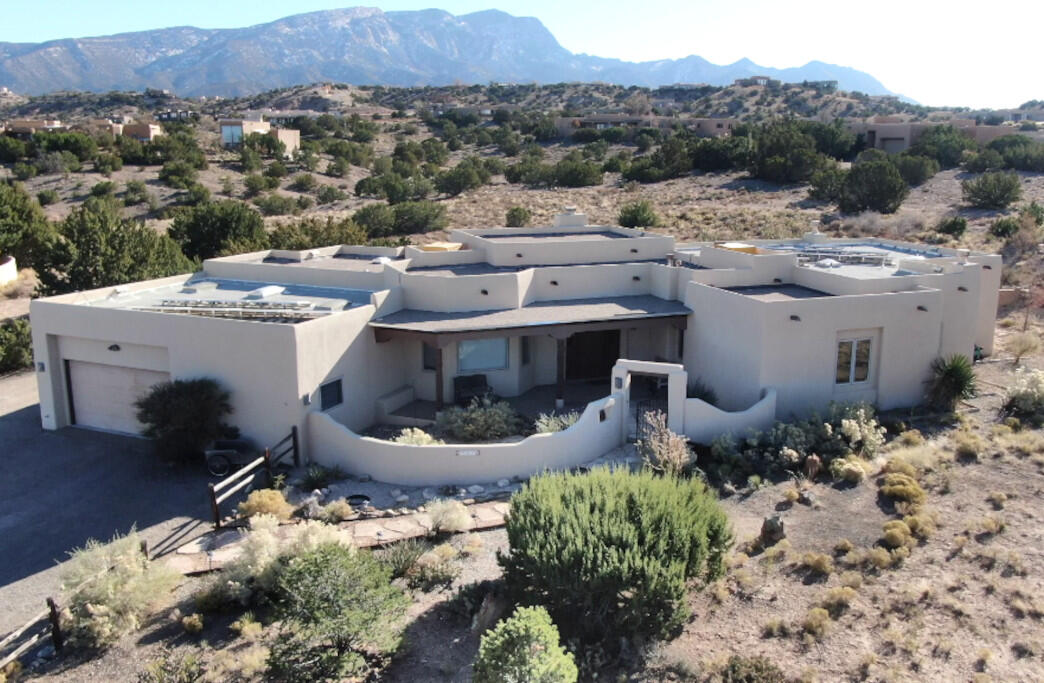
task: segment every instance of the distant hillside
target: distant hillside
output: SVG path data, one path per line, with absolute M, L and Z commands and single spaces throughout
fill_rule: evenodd
M 492 10 L 457 16 L 438 10 L 387 13 L 375 8 L 350 8 L 295 15 L 269 23 L 238 29 L 205 29 L 178 27 L 100 37 L 56 40 L 38 44 L 0 43 L 0 85 L 22 94 L 39 94 L 62 90 L 108 91 L 113 90 L 169 89 L 183 96 L 214 95 L 239 96 L 302 83 L 333 82 L 403 86 L 501 82 L 600 82 L 651 87 L 676 83 L 731 84 L 736 78 L 763 75 L 789 82 L 837 80 L 841 89 L 872 94 L 891 94 L 881 83 L 868 74 L 849 68 L 813 61 L 801 67 L 773 70 L 745 59 L 729 65 L 715 65 L 698 56 L 638 63 L 573 53 L 563 48 L 539 20 Z

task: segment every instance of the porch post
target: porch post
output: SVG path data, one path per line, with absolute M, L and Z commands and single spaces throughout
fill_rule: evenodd
M 435 392 L 436 410 L 442 409 L 444 405 L 444 364 L 443 359 L 444 347 L 436 344 L 435 373 Z
M 555 404 L 557 409 L 561 410 L 564 406 L 564 397 L 566 381 L 567 337 L 555 337 L 556 341 L 557 357 L 556 398 Z

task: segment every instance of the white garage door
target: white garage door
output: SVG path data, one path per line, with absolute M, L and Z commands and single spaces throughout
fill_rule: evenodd
M 136 419 L 134 402 L 153 385 L 170 379 L 169 373 L 69 360 L 68 365 L 69 377 L 75 421 L 77 425 L 99 429 L 136 434 L 140 433 L 142 426 Z

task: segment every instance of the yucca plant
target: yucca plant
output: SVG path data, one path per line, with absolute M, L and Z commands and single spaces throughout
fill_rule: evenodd
M 976 377 L 971 360 L 964 354 L 956 353 L 948 357 L 935 359 L 931 365 L 932 377 L 929 381 L 927 395 L 928 402 L 933 406 L 953 412 L 959 400 L 971 398 L 976 395 L 977 387 Z

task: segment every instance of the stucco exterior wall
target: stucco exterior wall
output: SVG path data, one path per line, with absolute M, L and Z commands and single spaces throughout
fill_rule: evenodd
M 0 257 L 0 286 L 14 281 L 18 278 L 18 270 L 15 257 L 8 255 Z
M 534 435 L 513 443 L 424 446 L 410 446 L 360 436 L 323 413 L 311 413 L 308 418 L 313 461 L 328 467 L 339 467 L 354 475 L 369 475 L 378 481 L 413 486 L 465 485 L 489 482 L 518 475 L 532 475 L 547 469 L 569 468 L 603 455 L 622 444 L 623 411 L 618 407 L 618 395 L 614 395 L 588 405 L 578 422 L 562 432 Z
M 693 443 L 709 444 L 723 434 L 731 434 L 740 437 L 750 430 L 764 431 L 771 427 L 775 420 L 776 412 L 776 391 L 770 388 L 765 390 L 763 398 L 745 410 L 732 412 L 724 411 L 697 398 L 688 398 L 685 402 L 685 434 Z

